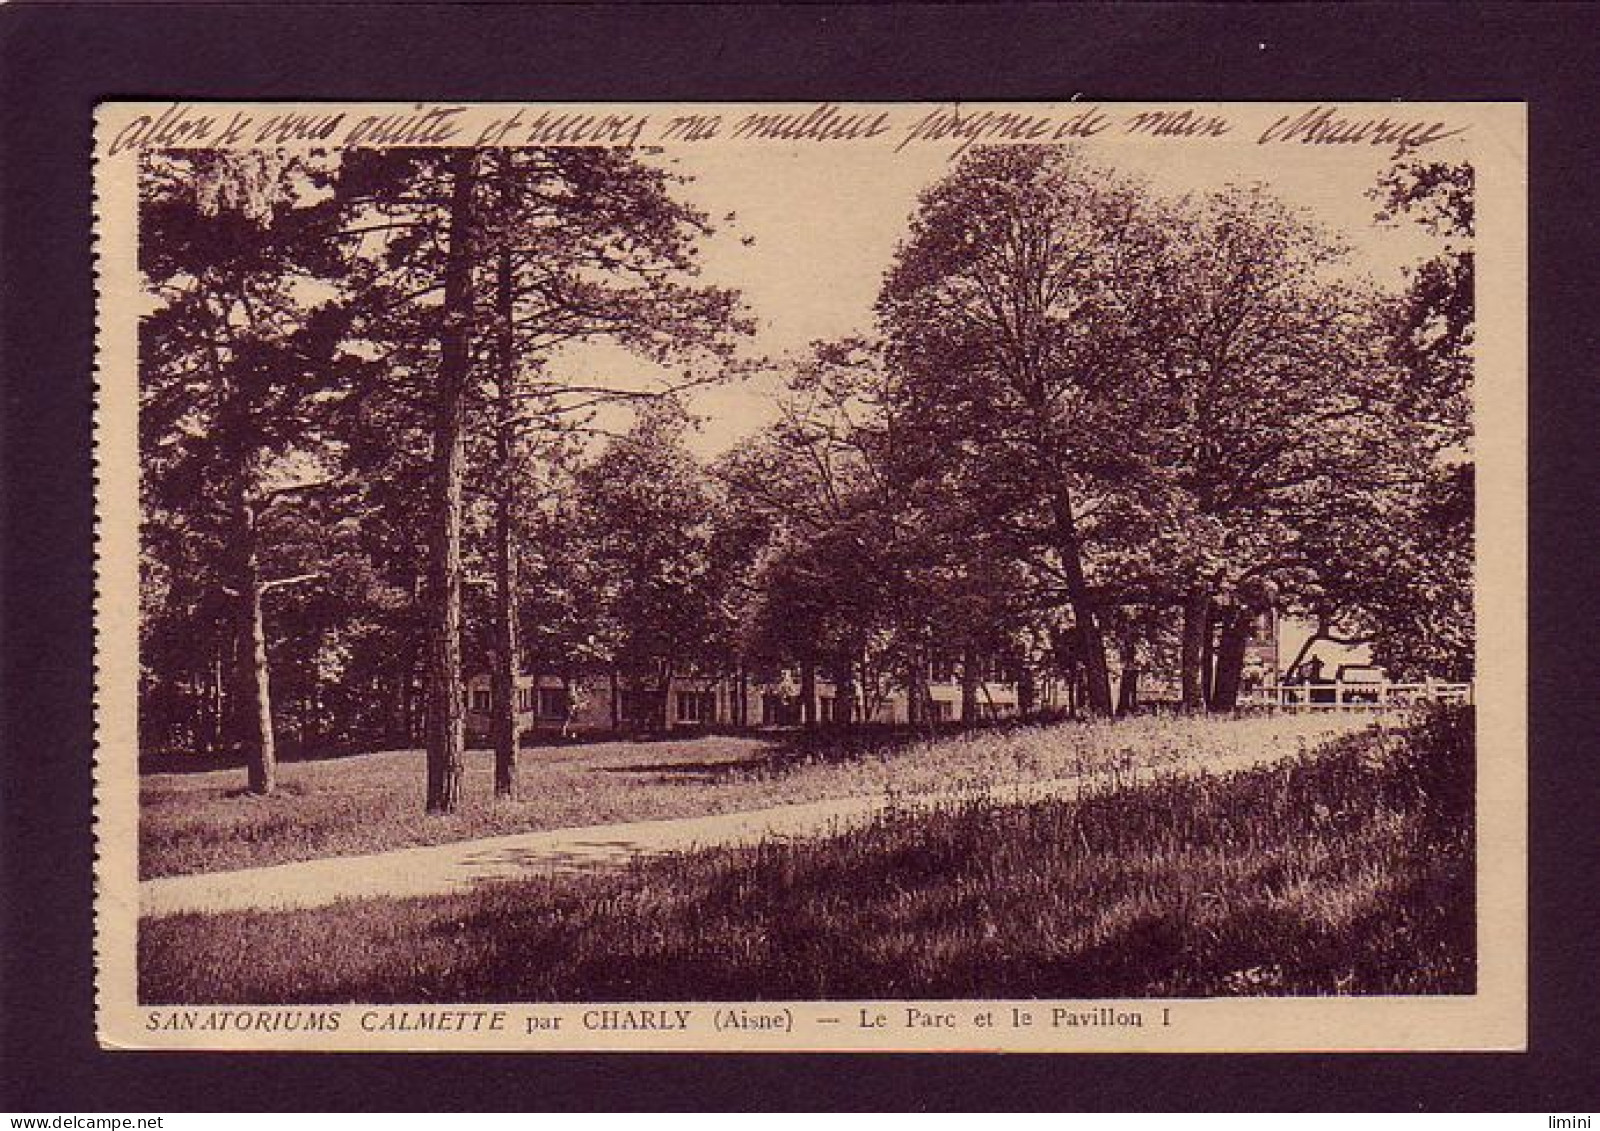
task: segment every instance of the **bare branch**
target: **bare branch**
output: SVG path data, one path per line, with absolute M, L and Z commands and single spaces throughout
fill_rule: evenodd
M 264 595 L 270 591 L 322 578 L 321 572 L 309 572 L 291 576 L 267 580 L 260 583 L 259 588 L 260 593 Z

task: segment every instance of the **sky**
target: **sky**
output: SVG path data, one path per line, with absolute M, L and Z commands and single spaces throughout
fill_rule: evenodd
M 759 330 L 747 353 L 771 357 L 800 353 L 811 341 L 870 331 L 877 289 L 922 191 L 952 167 L 949 153 L 932 146 L 895 153 L 888 149 L 789 148 L 681 147 L 654 158 L 692 180 L 678 192 L 709 215 L 719 230 L 703 246 L 703 280 L 741 289 Z M 1289 203 L 1306 208 L 1352 244 L 1351 270 L 1397 286 L 1406 267 L 1431 255 L 1437 245 L 1418 226 L 1380 227 L 1374 223 L 1375 203 L 1365 195 L 1392 157 L 1388 149 L 1360 147 L 1297 147 L 1288 159 L 1281 148 L 1231 144 L 1207 150 L 1155 140 L 1120 137 L 1113 143 L 1086 143 L 1097 162 L 1144 179 L 1165 195 L 1263 180 Z M 772 419 L 776 374 L 765 374 L 734 384 L 696 391 L 689 400 L 690 411 L 706 419 L 690 443 L 703 458 L 715 456 Z M 652 368 L 618 348 L 596 345 L 575 348 L 562 358 L 559 372 L 632 381 Z M 1212 160 L 1193 160 L 1204 151 Z

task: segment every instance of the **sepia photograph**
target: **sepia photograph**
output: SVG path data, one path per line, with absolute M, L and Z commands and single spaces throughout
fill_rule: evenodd
M 1521 1040 L 1522 646 L 1484 637 L 1485 618 L 1520 624 L 1520 267 L 1521 107 L 1387 104 L 247 106 L 125 104 L 103 108 L 97 125 L 101 293 L 100 918 L 102 1041 L 132 1047 L 1132 1049 L 1515 1046 Z

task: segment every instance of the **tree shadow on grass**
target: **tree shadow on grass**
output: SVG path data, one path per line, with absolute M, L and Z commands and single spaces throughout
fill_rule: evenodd
M 621 774 L 656 774 L 706 782 L 756 775 L 782 776 L 810 765 L 847 763 L 898 756 L 912 747 L 935 740 L 968 733 L 993 733 L 1068 721 L 1063 718 L 1036 716 L 1027 720 L 1008 719 L 918 725 L 874 723 L 744 731 L 732 733 L 767 736 L 772 742 L 744 757 L 713 761 L 651 761 L 604 767 L 605 772 Z

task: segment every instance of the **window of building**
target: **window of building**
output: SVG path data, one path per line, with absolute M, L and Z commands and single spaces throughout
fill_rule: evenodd
M 472 708 L 475 712 L 486 713 L 491 709 L 491 697 L 488 689 L 474 689 L 472 693 Z
M 518 711 L 525 713 L 533 710 L 534 700 L 534 689 L 531 687 L 522 687 L 518 689 Z
M 930 682 L 945 684 L 954 682 L 955 678 L 956 666 L 953 658 L 947 655 L 936 656 L 929 664 Z
M 681 691 L 677 693 L 677 721 L 684 723 L 706 723 L 715 721 L 716 713 L 715 691 Z
M 562 687 L 548 688 L 538 688 L 538 715 L 542 718 L 565 718 L 568 713 L 570 702 L 568 690 Z

